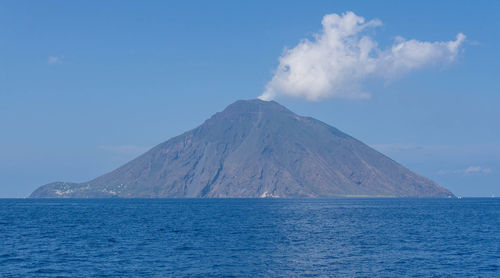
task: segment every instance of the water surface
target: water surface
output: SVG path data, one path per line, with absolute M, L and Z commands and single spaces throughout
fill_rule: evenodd
M 46 277 L 131 276 L 161 277 L 176 276 L 207 277 L 214 276 L 292 277 L 296 276 L 379 277 L 500 277 L 500 199 L 486 198 L 466 199 L 138 199 L 0 199 L 0 277 Z

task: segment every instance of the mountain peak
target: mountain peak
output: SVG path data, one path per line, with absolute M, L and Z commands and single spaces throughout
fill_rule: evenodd
M 226 107 L 222 113 L 238 113 L 259 112 L 278 112 L 293 113 L 288 109 L 275 101 L 265 101 L 258 99 L 251 99 L 249 100 L 238 100 L 231 104 Z

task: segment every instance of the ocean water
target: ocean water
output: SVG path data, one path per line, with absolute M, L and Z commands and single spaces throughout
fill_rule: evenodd
M 0 199 L 0 277 L 251 277 L 484 277 L 500 277 L 500 199 L 486 198 L 458 199 L 138 199 L 70 199 L 66 200 Z

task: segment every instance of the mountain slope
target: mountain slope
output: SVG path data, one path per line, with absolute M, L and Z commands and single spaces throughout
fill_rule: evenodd
M 30 197 L 69 197 L 82 198 L 115 197 L 145 198 L 166 197 L 326 197 L 359 196 L 428 197 L 440 197 L 453 196 L 452 193 L 428 179 L 414 173 L 357 140 L 326 124 L 312 118 L 299 116 L 273 101 L 249 100 L 234 102 L 222 112 L 217 113 L 198 127 L 159 145 L 119 168 L 95 179 L 84 183 L 70 183 L 58 182 L 45 185 L 34 191 Z

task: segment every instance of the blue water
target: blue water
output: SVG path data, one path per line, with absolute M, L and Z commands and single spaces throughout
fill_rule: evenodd
M 200 277 L 240 276 L 265 277 L 310 277 L 325 276 L 350 277 L 500 277 L 500 199 L 479 199 L 230 199 L 134 200 L 130 199 L 70 200 L 0 199 L 0 277 L 87 277 L 91 276 Z

